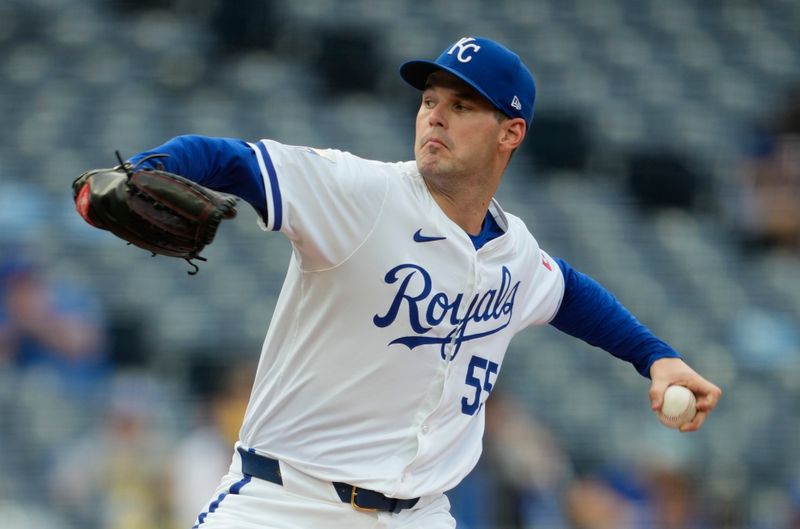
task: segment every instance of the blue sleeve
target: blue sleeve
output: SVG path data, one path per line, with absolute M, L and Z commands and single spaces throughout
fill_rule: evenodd
M 649 377 L 649 370 L 655 360 L 667 357 L 679 357 L 679 353 L 666 343 L 658 338 L 645 326 L 638 321 L 623 305 L 598 283 L 589 277 L 575 270 L 561 259 L 555 259 L 565 279 L 565 290 L 561 305 L 550 324 L 561 331 L 607 351 L 620 359 L 630 362 L 642 376 Z
M 212 189 L 237 196 L 248 202 L 266 221 L 267 217 L 265 188 L 255 153 L 245 141 L 226 138 L 214 138 L 195 135 L 184 135 L 173 138 L 159 147 L 140 153 L 130 158 L 130 162 L 135 165 L 138 161 L 151 154 L 167 154 L 167 157 L 154 158 L 144 162 L 143 166 L 155 168 L 157 164 L 163 165 L 164 170 L 174 173 Z

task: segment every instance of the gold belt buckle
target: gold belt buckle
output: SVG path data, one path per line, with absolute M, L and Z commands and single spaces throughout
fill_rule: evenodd
M 350 504 L 353 509 L 359 512 L 370 513 L 376 512 L 379 510 L 376 508 L 365 508 L 356 504 L 357 493 L 358 494 L 356 486 L 352 486 L 351 496 L 351 500 Z

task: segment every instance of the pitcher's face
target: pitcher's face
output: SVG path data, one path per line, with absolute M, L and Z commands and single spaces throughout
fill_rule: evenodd
M 492 104 L 471 87 L 456 77 L 444 71 L 436 71 L 429 76 L 427 86 L 423 93 L 416 121 L 415 156 L 420 173 L 427 178 L 466 174 L 479 174 L 492 167 L 502 132 L 502 127 L 498 112 Z

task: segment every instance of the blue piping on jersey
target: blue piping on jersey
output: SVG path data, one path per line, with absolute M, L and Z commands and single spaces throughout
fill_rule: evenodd
M 268 174 L 272 195 L 272 201 L 274 207 L 272 229 L 279 232 L 282 222 L 282 200 L 276 172 L 270 156 L 263 141 L 261 141 L 256 144 L 263 157 Z
M 244 477 L 239 481 L 231 486 L 227 491 L 220 494 L 216 500 L 209 505 L 208 511 L 202 512 L 198 517 L 198 521 L 191 529 L 196 529 L 203 524 L 209 514 L 216 511 L 223 500 L 230 494 L 237 495 L 243 486 L 250 482 L 252 477 L 249 475 L 244 475 Z

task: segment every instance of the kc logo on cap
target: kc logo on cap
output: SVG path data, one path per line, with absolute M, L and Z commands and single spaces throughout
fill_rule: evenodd
M 482 48 L 474 43 L 475 39 L 470 37 L 463 37 L 451 47 L 448 54 L 452 55 L 457 48 L 458 50 L 456 57 L 460 62 L 465 63 L 472 60 L 472 55 L 463 55 L 471 50 L 476 53 Z
M 429 75 L 436 71 L 443 70 L 457 77 L 473 88 L 503 113 L 512 118 L 522 117 L 529 127 L 532 119 L 535 96 L 535 84 L 531 73 L 516 54 L 497 42 L 481 37 L 463 37 L 446 48 L 435 61 L 423 59 L 409 61 L 401 65 L 400 72 L 402 78 L 411 85 L 420 90 L 424 90 Z

